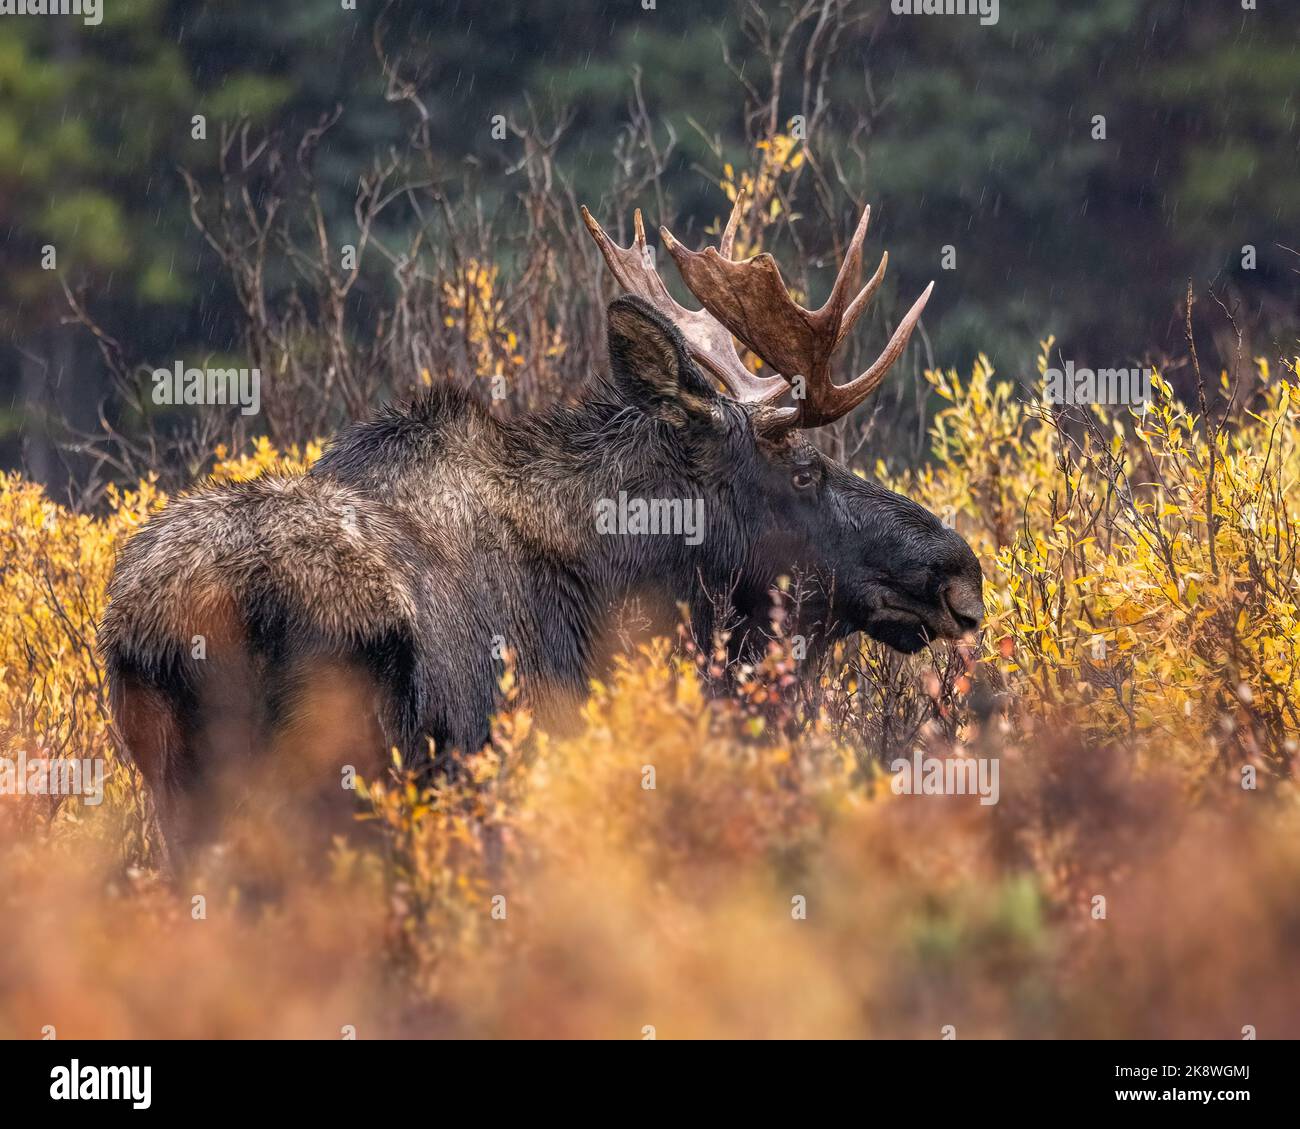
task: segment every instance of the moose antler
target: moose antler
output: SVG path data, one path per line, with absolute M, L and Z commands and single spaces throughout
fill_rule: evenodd
M 791 300 L 773 257 L 765 252 L 740 262 L 731 258 L 735 233 L 746 198 L 739 194 L 718 247 L 696 252 L 684 248 L 664 226 L 659 231 L 688 288 L 703 304 L 704 310 L 688 311 L 673 299 L 656 271 L 646 242 L 640 210 L 634 215 L 635 241 L 629 249 L 615 246 L 584 206 L 582 216 L 616 279 L 624 288 L 648 301 L 680 328 L 694 357 L 718 377 L 736 399 L 746 401 L 775 402 L 794 378 L 803 378 L 805 395 L 793 406 L 773 410 L 766 417 L 766 426 L 774 429 L 819 427 L 845 416 L 873 392 L 905 348 L 932 291 L 931 282 L 896 329 L 883 352 L 867 370 L 844 386 L 832 383 L 829 361 L 881 284 L 888 260 L 887 252 L 867 284 L 849 300 L 860 278 L 862 250 L 871 211 L 865 208 L 827 302 L 817 311 L 808 311 Z M 759 378 L 744 367 L 736 351 L 733 336 L 779 375 Z
M 870 206 L 864 210 L 826 304 L 816 311 L 806 310 L 791 299 L 773 257 L 765 252 L 740 262 L 712 247 L 697 253 L 684 248 L 665 227 L 659 230 L 686 284 L 710 314 L 757 356 L 788 380 L 802 375 L 807 393 L 795 406 L 782 409 L 777 426 L 813 428 L 832 422 L 852 411 L 874 391 L 905 348 L 932 291 L 932 281 L 899 324 L 882 353 L 870 367 L 846 385 L 832 383 L 830 360 L 880 285 L 889 259 L 886 252 L 868 283 L 849 300 L 860 279 L 862 248 L 870 217 Z M 728 228 L 737 220 L 738 201 Z
M 623 289 L 647 301 L 678 327 L 695 359 L 720 380 L 734 398 L 743 401 L 755 401 L 779 395 L 786 383 L 780 376 L 758 377 L 746 368 L 736 351 L 731 332 L 706 310 L 690 311 L 676 302 L 657 273 L 652 253 L 647 245 L 641 211 L 634 211 L 634 242 L 628 249 L 616 246 L 584 205 L 581 214 L 609 269 Z M 734 240 L 738 212 L 734 210 L 719 246 L 729 256 Z

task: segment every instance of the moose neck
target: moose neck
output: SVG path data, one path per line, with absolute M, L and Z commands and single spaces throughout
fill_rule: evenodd
M 720 562 L 732 523 L 722 519 L 715 485 L 701 481 L 687 438 L 665 421 L 637 410 L 589 397 L 581 406 L 556 406 L 531 416 L 488 425 L 491 439 L 474 447 L 481 494 L 510 547 L 499 557 L 520 594 L 509 631 L 526 642 L 520 654 L 521 674 L 531 676 L 533 691 L 558 699 L 555 715 L 562 716 L 624 646 L 630 630 L 639 634 L 672 633 L 687 606 L 695 630 L 707 636 L 714 626 L 708 588 L 727 586 Z
M 424 548 L 431 590 L 439 600 L 477 589 L 477 607 L 464 610 L 475 622 L 463 645 L 476 648 L 480 636 L 504 638 L 525 672 L 580 693 L 604 664 L 626 602 L 637 599 L 653 630 L 673 630 L 682 603 L 690 609 L 696 632 L 706 636 L 713 628 L 708 593 L 725 592 L 737 582 L 735 562 L 751 558 L 743 530 L 757 525 L 737 513 L 728 467 L 704 465 L 688 429 L 632 406 L 598 381 L 579 405 L 559 405 L 525 416 L 498 420 L 463 393 L 440 386 L 407 408 L 394 408 L 341 434 L 312 472 L 338 478 L 405 514 Z
M 596 629 L 596 619 L 631 597 L 653 603 L 696 605 L 701 589 L 716 572 L 731 524 L 718 506 L 717 483 L 721 481 L 721 467 L 701 473 L 689 437 L 669 421 L 595 397 L 578 406 L 561 405 L 496 428 L 500 455 L 487 457 L 489 472 L 505 467 L 500 498 L 519 544 L 549 567 L 573 579 L 591 600 L 584 622 Z

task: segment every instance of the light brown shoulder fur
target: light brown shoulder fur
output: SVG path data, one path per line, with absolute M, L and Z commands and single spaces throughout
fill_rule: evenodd
M 412 566 L 402 558 L 400 546 L 411 539 L 403 519 L 386 506 L 328 478 L 270 475 L 245 483 L 207 486 L 174 501 L 125 546 L 109 589 L 110 602 L 100 633 L 101 647 L 138 655 L 189 652 L 194 636 L 203 636 L 210 647 L 238 641 L 243 633 L 242 617 L 272 602 L 292 611 L 296 621 L 343 648 L 390 630 L 411 629 L 417 615 Z

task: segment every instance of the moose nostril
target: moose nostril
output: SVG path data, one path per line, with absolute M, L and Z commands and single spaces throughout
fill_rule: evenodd
M 972 632 L 978 629 L 983 617 L 983 603 L 981 591 L 969 585 L 956 580 L 948 584 L 943 593 L 944 603 L 957 626 L 962 633 Z

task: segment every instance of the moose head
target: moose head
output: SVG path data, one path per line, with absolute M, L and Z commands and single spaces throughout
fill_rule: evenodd
M 740 262 L 731 255 L 745 197 L 738 197 L 718 247 L 696 252 L 684 248 L 665 227 L 660 234 L 686 285 L 704 307 L 689 311 L 674 300 L 654 267 L 640 211 L 635 212 L 633 245 L 619 248 L 584 207 L 583 218 L 616 281 L 632 296 L 613 302 L 609 312 L 611 365 L 627 396 L 694 425 L 693 457 L 724 475 L 720 522 L 750 530 L 729 540 L 741 558 L 731 563 L 744 599 L 747 590 L 756 607 L 773 575 L 798 573 L 811 580 L 804 612 L 821 621 L 832 635 L 860 630 L 900 651 L 911 653 L 937 639 L 962 637 L 977 629 L 984 614 L 979 560 L 964 540 L 923 507 L 851 472 L 816 448 L 807 433 L 844 417 L 869 397 L 904 350 L 934 286 L 931 282 L 900 323 L 880 356 L 866 371 L 843 385 L 832 381 L 831 359 L 883 281 L 888 254 L 865 285 L 858 289 L 870 207 L 862 215 L 826 303 L 812 312 L 792 301 L 773 258 L 766 252 Z M 760 377 L 744 365 L 734 345 L 737 339 L 774 374 Z

